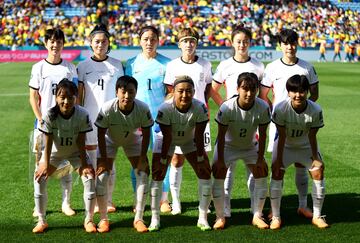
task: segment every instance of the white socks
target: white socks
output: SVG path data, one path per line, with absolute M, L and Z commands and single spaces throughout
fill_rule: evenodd
M 325 184 L 324 179 L 322 180 L 313 180 L 312 191 L 313 209 L 313 217 L 315 218 L 321 216 L 321 212 L 325 196 Z
M 162 190 L 162 181 L 156 181 L 152 180 L 151 183 L 150 195 L 151 197 L 151 210 L 152 214 L 151 221 L 151 226 L 156 226 L 160 224 L 160 202 Z
M 82 182 L 83 182 L 84 190 L 83 196 L 85 208 L 85 223 L 90 222 L 88 221 L 93 221 L 94 211 L 94 209 L 96 201 L 95 184 L 95 181 L 92 175 L 87 175 L 87 177 L 83 176 L 81 176 Z
M 39 221 L 42 222 L 46 222 L 46 210 L 48 197 L 47 192 L 47 180 L 40 180 L 40 183 L 35 180 L 35 176 L 34 179 L 34 193 L 35 209 L 38 215 Z
M 231 194 L 234 181 L 234 175 L 236 168 L 236 163 L 234 162 L 229 164 L 231 165 L 228 167 L 226 177 L 224 183 L 224 200 L 225 206 L 229 212 L 228 212 L 230 215 L 231 210 L 231 203 L 230 205 L 231 198 Z M 227 216 L 231 216 L 229 215 L 227 215 Z
M 301 168 L 295 167 L 296 174 L 295 175 L 295 182 L 298 193 L 299 207 L 300 208 L 305 208 L 307 207 L 307 203 L 308 183 L 308 172 L 307 168 Z
M 253 175 L 249 169 L 250 168 L 246 167 L 247 183 L 248 190 L 250 199 L 250 212 L 253 213 L 254 213 L 255 208 L 254 207 L 254 193 L 255 183 L 255 179 Z
M 253 196 L 254 194 L 253 205 L 254 207 L 253 212 L 254 216 L 262 217 L 262 212 L 265 202 L 267 194 L 268 189 L 267 186 L 267 177 L 262 177 L 264 178 L 260 178 L 254 179 L 255 183 L 254 184 L 254 189 Z
M 272 212 L 273 216 L 278 217 L 280 217 L 280 212 L 281 200 L 282 194 L 283 180 L 275 180 L 272 178 L 271 177 L 270 186 L 270 195 Z
M 115 160 L 113 163 L 113 166 L 109 176 L 108 184 L 108 188 L 107 193 L 108 193 L 107 202 L 109 205 L 112 203 L 112 197 L 114 189 L 116 177 L 116 173 Z
M 72 188 L 72 174 L 67 174 L 69 175 L 64 176 L 60 179 L 62 191 L 62 207 L 65 206 L 70 206 L 70 199 Z
M 214 206 L 215 208 L 217 218 L 224 218 L 224 180 L 222 179 L 214 179 L 213 182 L 212 190 Z
M 136 193 L 137 197 L 136 204 L 136 210 L 135 217 L 134 221 L 143 220 L 143 217 L 146 200 L 148 191 L 148 176 L 145 172 L 141 171 L 139 173 L 137 169 L 135 169 L 136 183 Z
M 201 196 L 199 200 L 199 220 L 206 220 L 207 223 L 207 211 L 209 207 L 212 198 L 211 187 L 212 189 L 211 183 L 211 179 L 198 179 L 199 185 L 201 189 Z
M 109 173 L 106 171 L 96 177 L 96 197 L 99 209 L 100 217 L 101 220 L 108 220 L 107 213 L 107 202 L 108 194 L 107 196 L 108 185 Z
M 170 182 L 170 189 L 172 197 L 172 207 L 177 209 L 181 210 L 180 196 L 180 192 L 182 179 L 182 168 L 184 167 L 176 167 L 172 165 L 170 167 L 170 176 L 169 174 Z

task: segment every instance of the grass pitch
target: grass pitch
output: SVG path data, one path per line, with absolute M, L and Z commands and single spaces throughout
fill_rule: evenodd
M 130 165 L 121 152 L 117 159 L 117 178 L 114 196 L 114 201 L 117 206 L 117 212 L 109 215 L 111 222 L 111 232 L 107 234 L 86 234 L 82 227 L 84 213 L 82 201 L 82 182 L 75 174 L 72 198 L 72 204 L 78 214 L 73 217 L 67 217 L 61 214 L 61 194 L 59 182 L 54 179 L 50 180 L 48 186 L 49 199 L 48 208 L 48 216 L 49 230 L 43 235 L 34 235 L 31 231 L 36 221 L 31 216 L 34 204 L 33 199 L 33 188 L 29 180 L 29 168 L 28 137 L 33 125 L 34 117 L 28 101 L 28 83 L 32 63 L 0 63 L 1 76 L 0 81 L 0 152 L 1 156 L 0 189 L 0 226 L 2 242 L 58 242 L 93 242 L 98 241 L 121 242 L 143 241 L 148 242 L 237 242 L 241 241 L 280 242 L 307 242 L 311 241 L 322 242 L 360 242 L 360 191 L 359 187 L 360 163 L 360 130 L 357 126 L 360 122 L 360 68 L 359 64 L 327 63 L 315 64 L 320 81 L 320 98 L 317 102 L 323 107 L 325 126 L 317 135 L 326 166 L 325 174 L 327 192 L 323 210 L 332 228 L 320 230 L 311 225 L 311 221 L 300 218 L 296 215 L 297 199 L 294 181 L 294 169 L 290 167 L 286 174 L 282 210 L 283 227 L 280 231 L 259 230 L 250 225 L 249 200 L 246 188 L 244 167 L 242 162 L 238 163 L 232 203 L 232 217 L 228 222 L 228 227 L 222 231 L 202 232 L 196 228 L 197 214 L 197 181 L 194 173 L 187 162 L 184 167 L 181 199 L 184 213 L 180 216 L 162 215 L 162 230 L 156 233 L 138 234 L 132 227 L 133 216 L 132 209 L 132 192 L 129 173 Z M 211 100 L 210 103 L 212 120 L 212 142 L 214 143 L 216 135 L 216 125 L 213 121 L 217 108 Z M 149 224 L 151 216 L 149 206 L 147 206 L 144 220 Z M 212 212 L 209 216 L 210 224 L 216 218 Z M 269 201 L 267 201 L 264 212 L 267 213 L 269 209 Z M 268 162 L 271 154 L 267 154 Z M 308 198 L 311 207 L 310 194 Z M 98 222 L 98 215 L 94 218 Z

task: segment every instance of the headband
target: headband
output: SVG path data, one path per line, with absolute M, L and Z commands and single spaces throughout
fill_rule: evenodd
M 179 43 L 184 40 L 187 39 L 194 39 L 197 43 L 198 39 L 192 36 L 185 36 L 179 39 Z

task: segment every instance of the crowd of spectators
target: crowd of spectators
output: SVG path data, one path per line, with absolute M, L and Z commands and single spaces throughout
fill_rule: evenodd
M 13 0 L 0 1 L 0 16 L 1 20 L 0 33 L 0 46 L 16 49 L 20 46 L 42 45 L 42 38 L 46 29 L 55 26 L 61 27 L 65 33 L 67 38 L 66 46 L 82 46 L 87 45 L 87 37 L 95 24 L 101 22 L 106 23 L 112 36 L 112 43 L 114 47 L 123 46 L 139 46 L 139 29 L 145 25 L 153 25 L 158 27 L 161 33 L 160 40 L 160 45 L 176 45 L 175 37 L 179 29 L 184 26 L 190 26 L 196 28 L 200 34 L 199 44 L 203 46 L 230 46 L 229 38 L 233 26 L 241 24 L 251 29 L 253 34 L 253 45 L 259 45 L 267 47 L 276 47 L 276 34 L 283 28 L 293 28 L 299 33 L 299 45 L 304 48 L 318 46 L 321 42 L 325 41 L 330 45 L 338 39 L 343 45 L 347 43 L 358 43 L 360 39 L 359 12 L 339 8 L 327 1 L 304 0 L 290 1 L 273 0 L 269 1 L 248 1 L 244 0 L 236 1 L 221 1 L 199 0 L 194 1 L 180 0 L 175 1 L 153 0 L 88 0 L 84 1 L 74 0 L 47 0 L 35 1 Z M 86 10 L 84 16 L 67 17 L 64 13 L 65 8 L 82 8 Z M 55 9 L 55 17 L 48 19 L 44 18 L 48 8 Z

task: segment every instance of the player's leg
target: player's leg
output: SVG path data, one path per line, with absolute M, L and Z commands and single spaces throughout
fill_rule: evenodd
M 321 215 L 321 213 L 324 201 L 325 195 L 325 191 L 324 170 L 324 166 L 315 166 L 310 169 L 310 173 L 313 180 L 312 190 L 313 210 L 313 214 L 312 223 L 319 228 L 326 228 L 330 226 L 325 222 L 325 217 Z
M 46 211 L 48 198 L 47 189 L 47 179 L 43 178 L 38 179 L 40 180 L 35 180 L 35 174 L 34 176 L 34 192 L 35 210 L 37 213 L 38 220 L 37 225 L 33 228 L 32 232 L 35 233 L 43 233 L 48 227 L 48 225 L 46 219 Z M 55 167 L 50 164 L 48 170 L 48 175 L 50 176 L 56 169 L 56 167 Z M 39 163 L 43 163 L 43 160 L 39 162 Z M 37 168 L 36 166 L 36 172 L 37 170 L 38 166 Z
M 261 165 L 262 166 L 257 166 L 254 162 L 257 158 L 256 152 L 255 150 L 252 156 L 249 153 L 249 157 L 244 159 L 245 163 L 246 163 L 248 168 L 254 176 L 254 181 L 253 204 L 253 217 L 252 224 L 257 227 L 261 229 L 266 229 L 270 227 L 265 221 L 263 217 L 263 213 L 262 213 L 266 198 L 268 189 L 267 184 L 267 180 L 268 170 L 266 162 Z
M 215 209 L 216 215 L 216 222 L 213 226 L 213 229 L 217 230 L 219 229 L 223 229 L 225 226 L 224 202 L 225 195 L 224 190 L 224 183 L 226 175 L 227 170 L 223 171 L 219 171 L 215 169 L 215 170 L 212 171 L 214 179 L 213 182 L 212 187 L 212 191 L 213 201 Z M 214 161 L 217 161 L 218 156 L 217 147 L 215 147 L 214 156 Z M 226 158 L 225 161 L 229 161 Z M 230 165 L 233 162 L 229 162 Z
M 140 156 L 128 156 L 129 161 L 131 162 L 132 168 L 134 168 L 134 173 L 136 177 L 136 203 L 135 208 L 136 210 L 133 225 L 136 230 L 141 233 L 149 231 L 148 230 L 148 229 L 145 225 L 143 220 L 143 216 L 145 208 L 146 201 L 148 190 L 148 179 L 149 169 L 147 159 L 146 160 L 147 165 L 146 166 L 146 171 L 140 171 L 138 167 L 139 157 Z
M 199 200 L 199 216 L 197 225 L 202 231 L 206 231 L 211 230 L 211 228 L 208 223 L 207 217 L 207 213 L 211 200 L 212 195 L 211 191 L 212 187 L 211 182 L 211 170 L 208 158 L 206 157 L 204 161 L 197 161 L 197 156 L 196 151 L 185 154 L 186 149 L 184 151 L 185 157 L 189 162 L 193 168 L 198 178 L 198 181 L 201 192 Z
M 68 174 L 60 178 L 60 182 L 62 190 L 62 211 L 65 215 L 70 216 L 71 216 L 75 215 L 75 211 L 71 208 L 70 199 L 71 199 L 72 185 L 72 174 Z
M 287 152 L 286 148 L 284 148 L 283 161 L 283 166 L 284 164 L 285 168 L 283 168 L 282 173 L 276 177 L 275 176 L 273 172 L 272 175 L 270 182 L 270 200 L 271 204 L 272 216 L 270 225 L 270 229 L 277 230 L 275 229 L 280 229 L 281 225 L 280 211 L 282 194 L 283 186 L 283 179 L 285 171 L 286 166 L 285 163 L 287 162 L 285 158 L 286 158 Z M 274 164 L 274 161 L 277 156 L 277 139 L 274 144 L 272 156 L 272 160 Z
M 308 184 L 308 170 L 304 166 L 299 163 L 295 163 L 295 167 L 296 171 L 295 176 L 295 182 L 298 194 L 298 199 L 299 205 L 297 211 L 298 214 L 306 218 L 312 219 L 313 215 L 310 209 L 308 209 L 307 204 Z
M 183 154 L 180 154 L 176 153 L 177 149 L 176 147 L 175 149 L 175 153 L 172 158 L 170 169 L 170 187 L 172 198 L 172 212 L 170 212 L 174 215 L 181 214 L 181 209 L 180 194 L 182 178 L 182 170 L 185 158 Z
M 166 173 L 170 159 L 170 157 L 168 157 L 167 162 L 163 164 L 161 160 L 161 154 L 155 151 L 157 153 L 153 153 L 152 164 L 152 179 L 150 187 L 151 206 L 151 210 L 152 214 L 150 226 L 148 228 L 149 231 L 158 231 L 160 228 L 160 203 L 162 191 L 162 186 Z
M 236 165 L 236 163 L 230 163 L 228 168 L 226 176 L 224 182 L 224 196 L 225 194 L 224 201 L 224 209 L 225 217 L 231 217 L 231 195 L 235 177 Z
M 171 207 L 169 203 L 168 196 L 168 194 L 170 190 L 170 165 L 167 169 L 165 177 L 163 183 L 162 193 L 160 207 L 161 212 L 166 213 L 171 212 Z
M 108 187 L 108 192 L 107 207 L 107 211 L 108 213 L 112 213 L 116 211 L 116 208 L 114 204 L 113 203 L 113 198 L 112 200 L 114 188 L 115 187 L 116 175 L 116 166 L 114 162 L 113 165 L 113 166 L 109 176 Z
M 250 201 L 250 213 L 254 214 L 254 197 L 255 183 L 255 179 L 251 171 L 248 167 L 246 167 L 246 171 L 247 185 Z
M 108 197 L 107 192 L 108 188 L 109 172 L 105 171 L 100 174 L 97 175 L 96 180 L 96 199 L 99 209 L 100 217 L 100 221 L 98 225 L 98 232 L 102 233 L 104 232 L 108 232 L 110 229 L 108 217 L 107 212 L 107 199 Z

